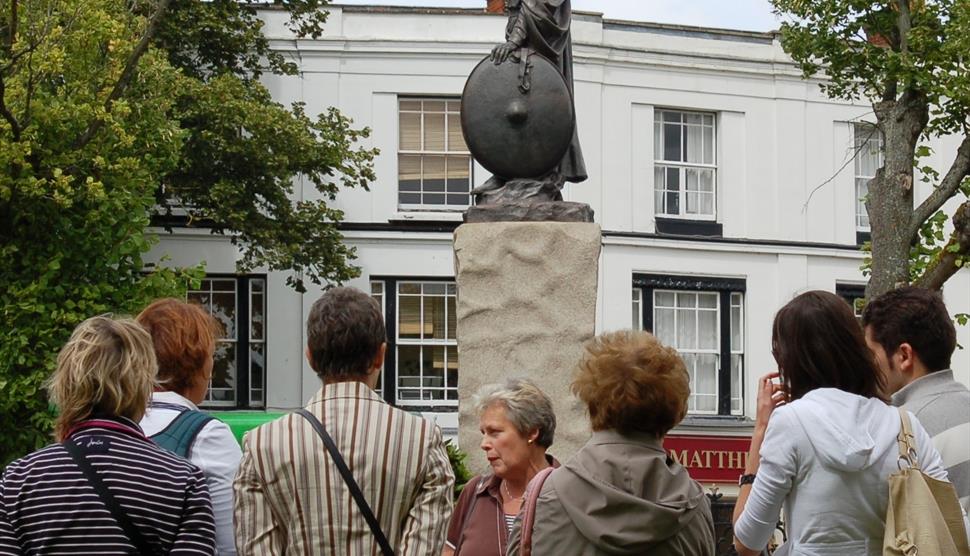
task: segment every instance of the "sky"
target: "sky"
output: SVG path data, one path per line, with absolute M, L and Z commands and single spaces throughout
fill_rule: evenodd
M 605 18 L 700 26 L 753 31 L 769 31 L 779 28 L 779 22 L 772 12 L 769 0 L 572 0 L 572 10 L 604 13 Z M 432 7 L 484 7 L 487 0 L 333 0 L 334 4 L 398 5 Z

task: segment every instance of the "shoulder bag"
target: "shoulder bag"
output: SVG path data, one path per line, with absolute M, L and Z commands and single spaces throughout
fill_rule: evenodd
M 900 432 L 897 438 L 899 451 L 898 462 L 900 470 L 889 477 L 889 499 L 883 545 L 883 556 L 965 556 L 970 554 L 962 511 L 954 488 L 951 483 L 932 478 L 924 474 L 919 466 L 914 436 L 908 412 L 900 408 L 899 412 L 901 421 Z

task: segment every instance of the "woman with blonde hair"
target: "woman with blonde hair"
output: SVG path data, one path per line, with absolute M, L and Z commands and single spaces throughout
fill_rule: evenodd
M 57 442 L 9 464 L 0 480 L 0 553 L 35 554 L 69 551 L 108 554 L 212 554 L 214 549 L 214 525 L 207 486 L 200 468 L 152 444 L 137 424 L 144 413 L 153 388 L 157 366 L 150 335 L 133 320 L 96 316 L 79 324 L 58 356 L 56 369 L 49 384 L 50 397 L 60 412 L 54 425 Z

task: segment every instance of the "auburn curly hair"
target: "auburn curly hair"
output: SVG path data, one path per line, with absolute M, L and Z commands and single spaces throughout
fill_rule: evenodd
M 645 432 L 662 437 L 686 416 L 688 398 L 690 393 L 689 378 L 684 362 L 674 349 L 663 345 L 651 333 L 628 330 L 603 334 L 593 339 L 586 347 L 571 388 L 573 393 L 587 405 L 593 431 L 612 429 L 622 433 Z
M 165 298 L 154 301 L 135 318 L 151 335 L 158 363 L 158 383 L 166 390 L 184 394 L 197 379 L 197 375 L 203 371 L 207 358 L 212 357 L 216 340 L 221 334 L 221 324 L 199 305 L 172 298 Z

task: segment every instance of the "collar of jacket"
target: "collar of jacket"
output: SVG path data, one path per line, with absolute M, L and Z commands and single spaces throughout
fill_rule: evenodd
M 322 402 L 327 400 L 342 399 L 364 399 L 384 403 L 384 401 L 380 396 L 364 383 L 356 380 L 325 383 L 312 398 L 309 405 Z
M 948 392 L 953 390 L 953 385 L 955 381 L 952 370 L 946 369 L 932 372 L 931 372 L 911 382 L 902 388 L 893 395 L 891 401 L 894 406 L 901 406 L 914 399 L 922 396 Z
M 650 433 L 635 431 L 621 433 L 621 432 L 611 429 L 607 429 L 593 432 L 588 443 L 592 445 L 631 444 L 642 446 L 646 446 L 662 453 L 666 453 L 663 448 L 662 439 Z
M 119 416 L 112 416 L 98 415 L 81 422 L 72 427 L 64 437 L 69 439 L 75 435 L 96 429 L 106 429 L 122 433 L 149 442 L 151 442 L 144 434 L 139 425 L 133 421 L 127 418 Z

